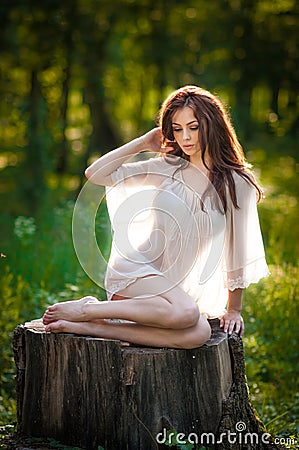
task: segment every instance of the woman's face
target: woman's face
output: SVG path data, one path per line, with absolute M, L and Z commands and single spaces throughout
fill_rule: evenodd
M 172 118 L 172 126 L 174 138 L 177 143 L 185 154 L 189 156 L 191 161 L 199 157 L 200 157 L 199 129 L 199 123 L 190 107 L 187 106 L 177 110 L 174 114 Z

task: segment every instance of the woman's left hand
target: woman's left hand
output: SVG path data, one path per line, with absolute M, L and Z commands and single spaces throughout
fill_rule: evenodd
M 224 332 L 231 334 L 234 332 L 238 333 L 241 337 L 244 335 L 244 322 L 240 312 L 233 310 L 229 310 L 231 311 L 228 311 L 221 317 L 220 322 L 220 328 L 224 328 Z

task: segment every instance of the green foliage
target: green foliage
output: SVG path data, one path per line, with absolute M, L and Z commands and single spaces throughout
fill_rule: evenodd
M 0 276 L 4 273 L 3 267 L 8 266 L 15 276 L 21 274 L 23 279 L 36 291 L 34 295 L 36 306 L 35 314 L 39 314 L 46 303 L 51 303 L 60 298 L 64 298 L 77 292 L 77 296 L 81 295 L 81 289 L 89 289 L 101 296 L 106 295 L 95 286 L 83 272 L 79 263 L 73 246 L 72 233 L 72 218 L 74 206 L 74 201 L 59 201 L 56 207 L 46 208 L 40 213 L 38 218 L 19 216 L 14 220 L 9 219 L 5 226 L 8 228 L 7 235 L 9 239 L 2 240 L 0 235 L 0 243 L 2 251 L 7 257 L 1 261 Z M 99 210 L 96 219 L 96 236 L 104 258 L 108 259 L 111 239 L 109 238 L 110 232 L 109 223 L 106 209 L 104 204 Z M 55 292 L 55 296 L 48 293 Z
M 277 434 L 288 431 L 290 435 L 299 431 L 296 425 L 296 417 L 298 413 L 298 376 L 299 362 L 298 327 L 298 268 L 291 265 L 283 266 L 270 266 L 271 276 L 257 285 L 251 287 L 246 294 L 244 302 L 244 316 L 247 327 L 244 343 L 246 351 L 247 375 L 254 403 L 270 432 Z
M 74 195 L 82 184 L 82 174 L 88 160 L 94 154 L 103 153 L 153 125 L 153 119 L 162 100 L 172 89 L 185 84 L 199 84 L 218 93 L 232 108 L 232 114 L 240 135 L 248 138 L 264 130 L 275 136 L 298 136 L 298 54 L 297 50 L 298 8 L 294 0 L 273 2 L 269 0 L 246 1 L 222 1 L 188 0 L 169 4 L 164 0 L 154 3 L 150 1 L 101 0 L 62 2 L 28 0 L 27 2 L 5 2 L 1 5 L 0 50 L 0 93 L 3 100 L 0 105 L 1 175 L 0 198 L 9 203 L 9 210 L 18 215 L 28 215 L 38 212 L 48 189 L 67 187 Z
M 292 141 L 278 140 L 274 142 L 263 141 L 264 149 L 255 145 L 248 153 L 249 160 L 259 168 L 259 177 L 263 182 L 266 193 L 266 197 L 259 207 L 260 218 L 270 270 L 270 276 L 255 285 L 251 285 L 245 293 L 243 314 L 246 326 L 244 341 L 246 361 L 246 370 L 252 401 L 269 432 L 275 436 L 287 437 L 296 436 L 298 441 L 299 428 L 297 424 L 299 411 L 298 376 L 299 347 L 298 342 L 298 299 L 299 285 L 298 260 L 298 221 L 297 216 L 298 190 L 297 164 L 294 152 L 290 145 Z M 295 448 L 290 444 L 289 448 Z
M 63 300 L 77 298 L 89 293 L 104 299 L 105 293 L 89 279 L 78 263 L 72 241 L 72 215 L 75 199 L 83 183 L 83 171 L 94 155 L 103 153 L 153 125 L 153 119 L 161 101 L 172 89 L 184 84 L 199 84 L 216 92 L 229 104 L 238 133 L 246 144 L 247 158 L 253 164 L 266 192 L 266 198 L 259 207 L 261 223 L 271 275 L 268 279 L 250 287 L 244 295 L 244 314 L 246 325 L 245 343 L 248 379 L 254 404 L 272 434 L 280 436 L 297 435 L 298 399 L 298 343 L 297 339 L 298 319 L 298 170 L 297 149 L 299 113 L 298 106 L 298 53 L 297 49 L 298 7 L 294 0 L 274 2 L 270 0 L 214 2 L 188 0 L 183 2 L 149 1 L 99 0 L 63 2 L 29 0 L 25 2 L 4 2 L 0 7 L 0 90 L 2 101 L 0 105 L 0 203 L 0 250 L 6 257 L 0 257 L 0 294 L 1 304 L 0 327 L 0 423 L 15 421 L 14 367 L 11 344 L 14 327 L 19 323 L 41 316 L 47 305 Z M 111 240 L 105 208 L 101 208 L 96 217 L 96 236 L 104 257 L 108 257 Z
M 10 425 L 0 427 L 0 449 L 17 448 L 35 448 L 41 448 L 51 450 L 51 449 L 70 450 L 83 450 L 78 447 L 68 446 L 52 438 L 42 438 L 34 437 L 32 438 L 20 436 L 15 433 L 15 427 Z M 97 450 L 104 450 L 100 445 Z
M 182 436 L 182 434 L 177 432 L 176 430 L 167 430 L 166 434 L 165 439 L 164 445 L 168 447 L 173 447 L 179 450 L 210 450 L 204 446 L 197 447 L 194 443 L 188 441 L 188 437 L 186 435 Z
M 14 418 L 15 412 L 15 396 L 13 379 L 14 375 L 14 367 L 12 349 L 12 345 L 13 331 L 16 325 L 20 322 L 21 318 L 20 311 L 23 303 L 25 305 L 30 298 L 30 290 L 28 285 L 19 274 L 15 279 L 12 273 L 6 268 L 4 274 L 0 279 L 0 291 L 1 307 L 0 324 L 1 328 L 0 343 L 2 355 L 0 361 L 0 372 L 1 376 L 0 381 L 0 417 L 1 423 L 6 423 L 8 419 Z

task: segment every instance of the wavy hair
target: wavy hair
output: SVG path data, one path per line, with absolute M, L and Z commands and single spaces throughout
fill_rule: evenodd
M 158 116 L 158 123 L 162 130 L 164 144 L 170 141 L 174 141 L 172 118 L 176 111 L 187 106 L 192 109 L 195 116 L 199 124 L 199 142 L 202 155 L 202 160 L 204 165 L 208 170 L 210 180 L 221 200 L 224 211 L 227 212 L 227 198 L 226 193 L 228 189 L 234 207 L 238 208 L 235 184 L 233 176 L 233 171 L 250 183 L 256 188 L 258 202 L 262 199 L 263 193 L 254 176 L 246 162 L 242 147 L 238 140 L 229 115 L 222 103 L 217 97 L 208 91 L 196 86 L 185 86 L 171 93 L 167 99 L 163 103 Z M 172 142 L 173 150 L 167 154 L 178 156 L 187 162 L 181 164 L 181 168 L 187 167 L 190 158 L 183 151 L 176 142 Z M 206 158 L 208 154 L 211 167 L 206 166 Z M 164 157 L 170 163 L 172 158 Z

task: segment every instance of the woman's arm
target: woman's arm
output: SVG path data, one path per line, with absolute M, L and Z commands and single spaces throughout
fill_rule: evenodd
M 230 335 L 234 331 L 242 336 L 243 336 L 244 332 L 244 324 L 243 319 L 241 315 L 242 305 L 242 295 L 243 289 L 239 288 L 232 291 L 229 290 L 228 299 L 227 311 L 222 317 L 220 321 L 220 327 L 224 327 L 224 332 L 228 332 Z
M 133 140 L 126 144 L 104 155 L 97 160 L 86 169 L 85 174 L 86 176 L 92 183 L 107 186 L 112 185 L 111 173 L 118 169 L 123 163 L 131 157 L 143 151 L 161 152 L 162 134 L 160 128 L 155 128 L 142 136 Z

